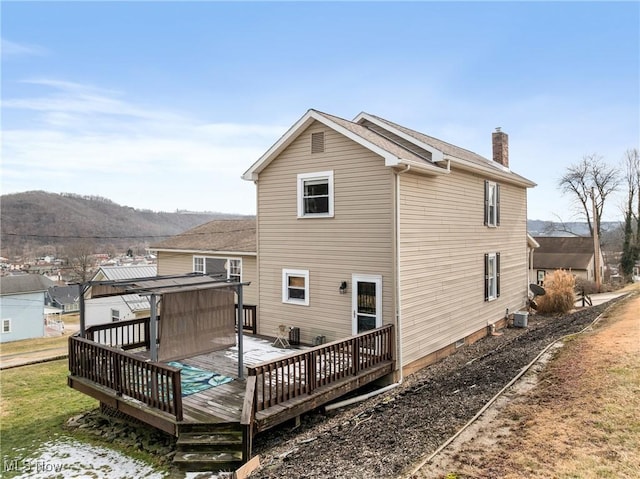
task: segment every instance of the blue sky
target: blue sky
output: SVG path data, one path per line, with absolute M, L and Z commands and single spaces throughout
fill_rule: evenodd
M 2 2 L 2 193 L 39 190 L 104 196 L 122 205 L 159 211 L 202 210 L 255 214 L 255 186 L 239 178 L 309 107 L 350 119 L 363 110 L 490 157 L 492 132 L 498 125 L 509 134 L 511 169 L 539 184 L 529 192 L 529 219 L 575 219 L 571 198 L 562 196 L 556 184 L 567 166 L 594 152 L 614 166 L 620 163 L 626 149 L 640 147 L 640 4 L 636 2 L 466 2 L 350 2 L 235 2 Z M 620 219 L 619 198 L 613 198 L 605 212 L 606 219 Z

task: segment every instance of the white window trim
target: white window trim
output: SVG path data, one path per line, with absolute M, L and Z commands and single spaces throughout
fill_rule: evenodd
M 243 261 L 241 257 L 223 256 L 197 255 L 193 255 L 192 268 L 193 272 L 201 272 L 196 270 L 196 259 L 203 259 L 203 269 L 207 268 L 206 267 L 206 259 L 211 259 L 224 260 L 227 262 L 234 260 L 240 262 L 240 282 L 244 281 L 243 280 Z M 227 268 L 227 279 L 230 279 L 230 268 Z M 203 274 L 207 274 L 205 271 Z
M 12 320 L 8 318 L 6 319 L 2 319 L 2 322 L 1 327 L 2 325 L 1 333 L 4 334 L 8 334 L 12 332 Z M 5 329 L 5 324 L 8 324 L 8 329 L 6 332 Z
M 487 185 L 489 198 L 487 199 L 486 224 L 489 227 L 498 227 L 498 210 L 499 206 L 498 195 L 498 185 L 496 182 L 488 181 Z M 493 201 L 488 201 L 491 197 L 490 193 L 493 189 Z M 492 216 L 491 211 L 494 211 Z
M 309 270 L 286 269 L 282 269 L 282 302 L 287 304 L 291 304 L 309 306 Z M 293 299 L 289 298 L 288 289 L 288 280 L 289 276 L 304 277 L 305 281 L 305 296 L 304 300 L 297 299 Z
M 324 172 L 302 173 L 297 175 L 297 210 L 298 218 L 319 218 L 334 217 L 334 171 L 322 171 Z M 328 207 L 329 209 L 328 213 L 309 214 L 304 212 L 304 182 L 308 180 L 323 180 L 324 178 L 328 181 Z
M 111 322 L 119 322 L 121 319 L 120 315 L 120 311 L 119 309 L 111 308 L 110 312 L 111 314 Z M 117 319 L 114 318 L 118 317 L 117 318 Z

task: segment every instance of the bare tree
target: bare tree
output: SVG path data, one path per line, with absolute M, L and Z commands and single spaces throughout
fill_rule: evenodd
M 601 156 L 594 154 L 583 156 L 581 163 L 569 166 L 566 172 L 559 180 L 559 187 L 563 192 L 574 196 L 574 200 L 578 203 L 580 214 L 585 218 L 592 236 L 596 227 L 597 234 L 601 234 L 601 220 L 606 198 L 617 190 L 620 181 L 617 168 L 607 165 Z M 592 192 L 594 196 L 595 204 L 595 214 L 592 215 Z
M 632 273 L 635 264 L 640 254 L 640 155 L 637 149 L 630 149 L 625 152 L 625 173 L 624 178 L 627 188 L 627 201 L 624 214 L 625 217 L 623 250 L 620 262 L 622 271 L 626 278 L 628 279 Z M 638 210 L 635 214 L 633 210 L 636 197 L 638 198 Z M 635 234 L 633 222 L 635 216 Z
M 68 244 L 65 248 L 67 264 L 75 280 L 79 282 L 85 282 L 89 280 L 91 276 L 93 267 L 95 266 L 95 258 L 94 256 L 96 244 L 92 241 L 87 239 L 81 239 Z

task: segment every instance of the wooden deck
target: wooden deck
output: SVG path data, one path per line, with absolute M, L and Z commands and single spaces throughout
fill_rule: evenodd
M 251 350 L 244 349 L 243 360 L 245 368 L 242 380 L 238 376 L 237 349 L 218 351 L 179 360 L 180 363 L 231 378 L 230 382 L 184 396 L 182 392 L 180 369 L 166 364 L 149 362 L 147 349 L 124 351 L 86 339 L 72 336 L 69 341 L 69 386 L 97 399 L 108 406 L 181 438 L 200 430 L 219 435 L 220 428 L 236 427 L 242 436 L 242 462 L 250 460 L 252 439 L 254 435 L 312 410 L 393 372 L 395 368 L 393 349 L 394 341 L 393 326 L 387 325 L 379 329 L 328 344 L 300 350 L 282 350 L 283 356 L 270 355 L 267 361 L 260 353 L 251 358 Z

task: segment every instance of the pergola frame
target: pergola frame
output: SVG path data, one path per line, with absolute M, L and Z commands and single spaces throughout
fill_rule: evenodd
M 150 359 L 154 362 L 158 362 L 158 326 L 157 301 L 164 293 L 182 291 L 193 291 L 203 289 L 233 289 L 237 295 L 237 313 L 236 317 L 237 325 L 238 357 L 238 378 L 242 380 L 244 375 L 243 356 L 243 287 L 248 286 L 251 282 L 238 282 L 227 279 L 223 280 L 199 273 L 191 273 L 180 275 L 170 275 L 128 279 L 124 280 L 102 280 L 85 282 L 80 284 L 80 326 L 79 335 L 86 339 L 85 294 L 93 286 L 110 286 L 119 290 L 109 294 L 100 294 L 91 298 L 96 298 L 136 294 L 143 296 L 149 296 L 150 306 L 150 323 L 149 327 L 150 339 Z

